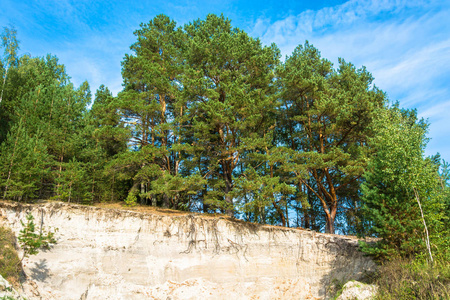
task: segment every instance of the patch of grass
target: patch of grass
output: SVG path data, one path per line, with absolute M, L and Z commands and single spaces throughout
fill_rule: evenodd
M 18 286 L 20 281 L 21 268 L 20 261 L 18 254 L 15 248 L 15 237 L 12 231 L 8 228 L 0 227 L 0 275 L 8 281 L 14 286 Z
M 398 259 L 386 262 L 378 269 L 378 275 L 375 279 L 375 283 L 378 287 L 378 293 L 376 299 L 393 299 L 397 300 L 434 299 L 439 300 L 450 299 L 450 266 L 449 262 L 437 262 L 432 266 L 425 262 L 411 261 L 407 261 Z
M 333 300 L 337 299 L 342 293 L 345 282 L 337 279 L 333 279 L 327 289 L 327 295 L 331 295 L 330 299 Z

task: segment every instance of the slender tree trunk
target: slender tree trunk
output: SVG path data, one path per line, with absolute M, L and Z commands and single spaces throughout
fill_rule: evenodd
M 335 232 L 335 226 L 334 228 L 335 219 L 337 211 L 337 206 L 332 204 L 334 203 L 334 201 L 333 199 L 328 207 L 323 207 L 325 212 L 326 222 L 325 233 L 327 233 L 334 234 Z
M 417 190 L 414 188 L 413 188 L 417 202 L 418 203 L 425 230 L 426 236 L 426 240 L 425 240 L 427 248 L 430 258 L 431 263 L 433 264 L 434 262 L 431 250 L 429 238 L 429 235 L 426 223 L 421 205 L 419 198 L 419 196 Z
M 6 80 L 9 68 L 6 68 L 5 73 L 5 75 L 3 79 L 3 83 L 1 92 L 0 97 L 0 104 L 1 104 L 3 97 L 4 89 L 6 82 Z
M 305 180 L 302 180 L 309 190 L 319 199 L 323 209 L 325 213 L 326 225 L 325 229 L 325 233 L 329 233 L 334 234 L 335 232 L 334 224 L 337 211 L 337 199 L 334 193 L 330 194 L 321 183 L 323 177 L 318 176 L 318 173 L 314 168 L 312 174 L 315 181 L 318 186 L 318 191 L 314 190 Z
M 288 202 L 287 199 L 285 204 L 286 216 L 286 227 L 290 227 L 289 224 L 289 213 L 288 206 Z
M 334 234 L 335 232 L 334 223 L 335 219 L 332 214 L 328 213 L 326 213 L 326 222 L 325 233 L 329 233 Z
M 204 201 L 204 196 L 206 193 L 206 186 L 205 188 L 201 190 L 201 192 L 200 196 L 202 200 L 202 205 L 203 211 L 204 213 L 208 213 L 208 212 L 210 208 L 210 206 L 206 203 Z
M 59 160 L 60 161 L 58 178 L 57 191 L 57 195 L 60 200 L 60 190 L 59 192 L 61 185 L 60 181 L 62 174 L 62 165 L 64 157 L 64 146 L 66 138 L 67 132 L 67 126 L 65 126 L 63 135 L 63 139 L 60 157 Z M 68 110 L 67 111 L 67 115 L 70 116 L 70 107 L 71 99 L 69 96 L 68 103 L 68 107 L 67 105 Z
M 145 204 L 146 200 L 146 198 L 142 195 L 146 192 L 145 189 L 145 185 L 142 181 L 140 184 L 140 192 L 141 204 Z
M 70 183 L 69 186 L 69 192 L 68 203 L 72 202 L 71 201 L 71 195 L 72 187 L 72 183 Z
M 95 187 L 94 189 L 95 185 L 95 166 L 93 169 L 92 183 L 92 187 L 91 192 L 92 196 L 91 198 L 92 204 L 94 201 L 94 197 L 95 199 L 94 195 Z
M 60 199 L 60 191 L 61 183 L 62 169 L 62 165 L 64 157 L 63 152 L 64 154 L 64 147 L 63 145 L 61 154 L 59 158 L 59 168 L 58 177 L 57 190 L 57 194 L 59 201 Z
M 306 229 L 311 229 L 310 217 L 310 213 L 309 213 L 308 209 L 302 207 L 303 218 L 302 227 Z
M 112 193 L 111 191 L 111 197 L 110 201 L 113 202 L 114 200 L 114 193 L 115 177 L 115 171 L 113 174 L 111 189 Z
M 286 227 L 287 222 L 283 211 L 280 206 L 276 203 L 274 195 L 273 198 L 272 202 L 275 209 L 279 215 L 282 223 L 283 228 L 284 227 Z
M 276 201 L 275 200 L 275 196 L 276 195 L 272 194 L 272 203 L 273 205 L 280 217 L 282 224 L 283 227 L 286 227 L 287 222 L 283 211 Z M 273 165 L 270 165 L 270 177 L 273 178 L 274 176 L 274 169 Z M 270 154 L 268 148 L 269 147 L 265 147 L 266 152 L 269 156 Z M 287 208 L 286 211 L 287 213 Z
M 95 198 L 94 194 L 95 190 L 95 173 L 96 169 L 94 164 L 93 166 L 92 175 L 92 185 L 91 194 L 92 194 L 91 198 L 91 202 L 93 203 Z M 96 142 L 96 148 L 98 148 L 98 139 Z
M 301 210 L 303 215 L 302 223 L 302 227 L 306 229 L 311 229 L 310 216 L 310 209 L 309 209 L 302 204 Z M 307 200 L 308 204 L 311 204 L 311 193 L 307 187 L 301 184 L 301 181 L 299 181 L 298 186 L 299 191 L 302 191 L 303 194 L 306 191 Z
M 7 192 L 9 185 L 10 177 L 11 179 L 12 168 L 14 164 L 14 158 L 20 133 L 22 125 L 22 119 L 21 117 L 16 138 L 14 145 L 13 151 L 10 164 L 9 167 L 8 176 L 6 181 L 4 194 L 3 196 L 3 200 L 5 200 Z
M 146 184 L 143 182 L 141 182 L 140 185 L 140 203 L 142 204 L 146 204 L 147 202 L 147 197 L 143 195 L 146 193 L 147 189 Z M 146 166 L 145 161 L 143 164 L 142 162 L 141 169 L 142 169 Z
M 225 197 L 225 202 L 226 208 L 225 210 L 226 214 L 232 217 L 234 216 L 233 201 L 230 194 L 233 188 L 232 183 L 232 177 L 230 163 L 225 161 L 222 162 L 223 175 L 225 183 L 225 189 L 224 187 Z

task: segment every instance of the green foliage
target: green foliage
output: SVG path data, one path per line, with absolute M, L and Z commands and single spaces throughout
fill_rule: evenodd
M 124 201 L 125 202 L 127 206 L 133 206 L 137 205 L 137 196 L 134 194 L 136 193 L 130 192 L 127 197 Z
M 381 112 L 376 129 L 377 133 L 372 142 L 376 152 L 369 162 L 362 188 L 363 195 L 362 200 L 364 215 L 367 221 L 366 233 L 382 239 L 374 245 L 363 244 L 363 251 L 381 259 L 401 257 L 412 257 L 418 254 L 427 252 L 425 245 L 427 238 L 415 191 L 421 204 L 428 229 L 433 251 L 441 249 L 449 241 L 448 230 L 444 226 L 445 215 L 444 196 L 444 191 L 439 173 L 439 161 L 434 158 L 424 158 L 424 150 L 426 143 L 426 132 L 427 126 L 423 120 L 417 121 L 415 111 L 402 111 L 395 106 L 389 110 Z
M 441 164 L 438 157 L 423 159 L 425 124 L 416 120 L 415 114 L 387 108 L 385 95 L 373 85 L 373 78 L 368 71 L 340 59 L 337 69 L 307 42 L 297 47 L 284 63 L 280 62 L 280 53 L 276 45 L 265 46 L 242 30 L 234 27 L 226 17 L 211 14 L 180 27 L 166 15 L 158 15 L 135 31 L 136 40 L 122 62 L 123 89 L 116 97 L 102 84 L 96 92 L 94 102 L 90 109 L 91 91 L 87 81 L 75 88 L 56 57 L 49 55 L 45 57 L 17 56 L 18 44 L 15 29 L 4 29 L 2 46 L 5 54 L 0 65 L 3 77 L 0 116 L 0 197 L 18 201 L 48 198 L 63 201 L 90 204 L 100 201 L 123 201 L 128 205 L 142 204 L 194 211 L 226 213 L 249 221 L 287 226 L 293 225 L 331 233 L 370 235 L 383 238 L 375 247 L 366 246 L 366 251 L 381 258 L 393 255 L 423 255 L 425 248 L 424 220 L 429 228 L 430 248 L 436 257 L 449 258 L 450 198 L 448 167 Z M 424 215 L 423 220 L 417 202 L 422 203 Z
M 37 234 L 34 222 L 34 218 L 30 213 L 26 217 L 27 221 L 26 224 L 21 221 L 22 227 L 23 227 L 19 234 L 18 239 L 19 244 L 24 252 L 21 261 L 26 257 L 38 254 L 41 248 L 48 249 L 50 248 L 51 244 L 55 244 L 56 240 L 54 236 L 56 232 L 45 232 L 41 229 Z
M 250 37 L 240 29 L 232 27 L 230 21 L 222 16 L 208 15 L 206 20 L 198 20 L 184 27 L 189 38 L 189 47 L 186 51 L 187 58 L 191 62 L 186 72 L 184 84 L 187 104 L 190 108 L 184 119 L 192 125 L 192 136 L 193 154 L 205 156 L 200 161 L 199 171 L 208 181 L 205 198 L 206 203 L 232 215 L 234 210 L 233 195 L 235 180 L 243 175 L 244 170 L 254 164 L 249 154 L 270 147 L 271 140 L 264 137 L 270 136 L 275 122 L 273 118 L 277 104 L 275 95 L 274 68 L 279 64 L 279 51 L 275 45 L 263 47 L 260 41 Z
M 141 28 L 135 32 L 138 41 L 130 47 L 134 54 L 125 56 L 122 73 L 125 87 L 116 100 L 115 105 L 121 115 L 120 123 L 128 130 L 129 143 L 135 152 L 118 156 L 115 161 L 115 168 L 121 171 L 120 177 L 133 181 L 132 189 L 140 188 L 139 198 L 141 203 L 151 202 L 154 206 L 158 203 L 166 207 L 176 208 L 179 201 L 176 194 L 152 190 L 152 186 L 156 188 L 162 186 L 158 182 L 161 177 L 170 178 L 177 178 L 180 171 L 181 162 L 185 155 L 173 147 L 182 142 L 176 128 L 178 116 L 183 113 L 183 108 L 179 104 L 179 82 L 183 59 L 181 52 L 183 45 L 184 37 L 180 28 L 176 29 L 176 24 L 166 16 L 160 14 L 147 24 L 141 24 Z
M 326 219 L 326 232 L 334 233 L 335 220 L 339 207 L 346 207 L 346 201 L 358 201 L 357 195 L 354 191 L 363 172 L 367 157 L 367 139 L 374 134 L 371 130 L 374 117 L 379 109 L 383 108 L 385 101 L 384 94 L 376 88 L 371 88 L 373 78 L 365 68 L 357 69 L 351 64 L 340 59 L 338 69 L 334 70 L 328 60 L 321 58 L 318 50 L 306 42 L 304 46 L 298 46 L 278 71 L 282 88 L 281 125 L 278 129 L 279 143 L 291 149 L 285 168 L 296 178 L 298 186 L 303 186 L 311 192 L 322 208 Z
M 6 140 L 0 147 L 0 178 L 3 179 L 0 186 L 4 191 L 2 195 L 4 199 L 16 199 L 18 200 L 35 198 L 43 178 L 47 176 L 49 172 L 49 167 L 50 157 L 44 142 L 41 138 L 42 134 L 38 132 L 35 136 L 28 134 L 21 121 L 18 126 L 14 125 L 9 134 Z
M 90 184 L 85 183 L 90 183 L 83 164 L 74 158 L 72 160 L 66 163 L 62 164 L 62 169 L 61 176 L 55 180 L 59 187 L 58 193 L 55 197 L 60 200 L 71 202 L 73 202 L 75 198 L 77 202 L 80 202 L 85 204 L 89 204 L 93 196 L 90 193 Z
M 9 66 L 13 66 L 17 65 L 18 60 L 18 56 L 17 52 L 19 49 L 19 43 L 17 39 L 17 32 L 15 28 L 14 27 L 8 28 L 9 27 L 5 27 L 3 28 L 3 32 L 1 35 L 2 45 L 4 48 L 4 55 L 2 60 L 2 64 L 5 65 Z
M 435 299 L 437 300 L 450 299 L 450 266 L 447 261 L 438 261 L 434 266 L 422 261 L 408 261 L 398 259 L 384 263 L 378 270 L 374 282 L 378 287 L 378 292 L 375 299 L 385 300 L 394 299 Z
M 20 260 L 17 252 L 15 248 L 15 237 L 12 231 L 4 227 L 0 227 L 0 275 L 11 283 L 15 285 L 19 283 L 21 270 L 20 265 Z
M 1 147 L 0 177 L 2 184 L 2 195 L 4 199 L 25 200 L 40 197 L 48 197 L 52 195 L 54 184 L 58 185 L 57 180 L 61 178 L 64 163 L 75 155 L 75 147 L 76 135 L 80 130 L 82 126 L 81 118 L 89 101 L 90 96 L 88 84 L 84 83 L 77 91 L 68 81 L 63 66 L 59 65 L 57 59 L 51 56 L 44 58 L 32 58 L 28 56 L 24 56 L 19 59 L 13 75 L 6 84 L 4 101 L 9 114 L 8 133 Z
M 274 124 L 274 119 L 266 119 L 260 111 L 274 112 L 275 104 L 273 80 L 273 68 L 278 63 L 279 51 L 273 46 L 264 48 L 258 40 L 251 38 L 244 32 L 230 26 L 230 21 L 222 16 L 209 15 L 205 20 L 198 20 L 181 28 L 176 28 L 176 24 L 164 15 L 159 15 L 136 31 L 137 42 L 130 47 L 135 54 L 126 56 L 123 63 L 124 91 L 119 94 L 117 104 L 131 137 L 129 142 L 137 153 L 118 157 L 117 164 L 127 178 L 132 178 L 134 187 L 140 186 L 141 202 L 161 203 L 168 208 L 191 207 L 192 202 L 201 195 L 204 206 L 233 214 L 234 205 L 232 197 L 233 183 L 237 167 L 246 152 L 261 146 L 261 138 L 269 126 Z M 133 159 L 131 166 L 121 159 Z
M 10 122 L 13 117 L 14 106 L 8 93 L 11 91 L 10 84 L 16 77 L 16 68 L 18 60 L 17 52 L 19 48 L 19 44 L 17 38 L 17 32 L 14 27 L 9 28 L 5 26 L 1 35 L 2 45 L 4 49 L 4 54 L 0 59 L 1 80 L 0 103 L 0 143 L 4 140 L 8 132 L 8 130 L 11 126 Z

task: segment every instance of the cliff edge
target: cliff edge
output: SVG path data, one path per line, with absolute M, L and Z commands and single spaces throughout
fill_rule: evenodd
M 144 213 L 124 210 L 93 207 L 54 202 L 28 205 L 9 202 L 0 202 L 0 219 L 18 235 L 22 226 L 20 222 L 30 212 L 34 217 L 37 228 L 57 228 L 56 238 L 58 242 L 53 248 L 24 260 L 24 271 L 33 282 L 33 292 L 27 296 L 31 299 L 231 299 L 327 299 L 327 288 L 336 280 L 341 282 L 353 279 L 358 280 L 368 271 L 373 270 L 375 264 L 358 250 L 357 239 L 343 236 L 323 234 L 305 230 L 260 225 L 218 217 L 213 217 L 196 214 Z

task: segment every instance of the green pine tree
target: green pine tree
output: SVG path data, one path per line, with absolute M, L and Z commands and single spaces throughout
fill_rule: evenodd
M 334 70 L 331 63 L 325 59 L 321 58 L 318 50 L 306 42 L 305 45 L 297 47 L 292 55 L 288 57 L 284 65 L 279 71 L 280 80 L 282 84 L 282 106 L 281 116 L 284 127 L 281 132 L 281 143 L 295 151 L 289 160 L 290 164 L 294 164 L 291 169 L 301 185 L 305 186 L 319 201 L 325 215 L 326 222 L 325 233 L 335 233 L 335 221 L 338 214 L 338 208 L 343 206 L 345 198 L 354 197 L 350 192 L 363 173 L 367 156 L 366 149 L 367 139 L 372 135 L 371 130 L 373 119 L 378 109 L 383 107 L 385 99 L 384 95 L 376 88 L 371 88 L 373 78 L 365 68 L 357 69 L 350 63 L 340 60 L 338 70 Z M 308 182 L 308 178 L 313 181 L 313 186 Z
M 367 234 L 380 238 L 382 239 L 374 245 L 363 244 L 364 251 L 379 258 L 413 257 L 420 253 L 429 256 L 431 251 L 435 251 L 437 245 L 449 239 L 445 237 L 443 224 L 445 208 L 444 197 L 444 191 L 439 173 L 439 160 L 424 157 L 424 151 L 427 141 L 426 134 L 428 125 L 422 120 L 417 120 L 416 111 L 401 110 L 396 106 L 380 113 L 375 136 L 372 142 L 377 152 L 370 160 L 367 170 L 364 175 L 365 181 L 362 186 L 362 199 L 364 215 L 367 221 Z M 426 246 L 430 239 L 432 248 Z
M 238 166 L 246 153 L 266 146 L 264 136 L 270 126 L 274 125 L 274 120 L 267 120 L 275 109 L 276 103 L 274 80 L 274 69 L 279 61 L 279 51 L 275 45 L 263 46 L 259 40 L 249 37 L 244 31 L 232 27 L 230 21 L 224 17 L 210 14 L 205 20 L 199 20 L 184 26 L 188 37 L 186 53 L 187 66 L 182 80 L 184 100 L 188 109 L 181 123 L 190 124 L 186 133 L 191 139 L 190 153 L 194 156 L 198 171 L 208 182 L 204 197 L 206 203 L 220 209 L 230 215 L 234 214 L 233 192 L 235 179 L 242 171 Z
M 23 227 L 19 234 L 18 239 L 19 244 L 23 251 L 23 255 L 19 263 L 20 264 L 24 258 L 29 256 L 38 254 L 40 249 L 44 248 L 48 249 L 51 244 L 55 244 L 57 242 L 55 238 L 55 232 L 45 232 L 41 229 L 39 233 L 36 232 L 33 215 L 29 214 L 26 216 L 27 222 L 25 223 L 21 222 L 22 227 Z

